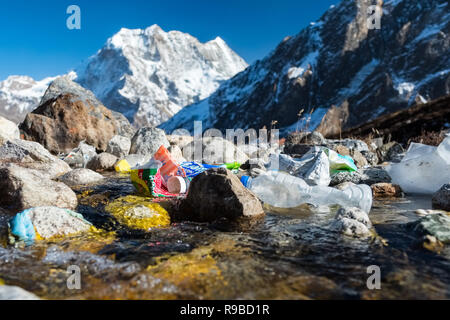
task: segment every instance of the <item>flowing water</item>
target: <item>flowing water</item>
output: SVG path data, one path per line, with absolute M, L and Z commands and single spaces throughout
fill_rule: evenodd
M 370 217 L 378 234 L 370 240 L 349 239 L 330 230 L 329 225 L 336 212 L 336 208 L 313 208 L 306 206 L 288 210 L 267 209 L 266 218 L 250 229 L 231 229 L 219 224 L 174 223 L 169 227 L 146 232 L 130 229 L 122 225 L 104 210 L 105 205 L 118 197 L 134 194 L 134 189 L 127 178 L 113 175 L 104 184 L 77 190 L 80 202 L 78 210 L 84 217 L 105 232 L 99 234 L 38 243 L 25 247 L 0 246 L 0 282 L 21 287 L 47 299 L 427 299 L 450 299 L 450 251 L 447 246 L 438 253 L 424 248 L 418 237 L 406 224 L 419 218 L 415 212 L 416 208 L 431 209 L 431 198 L 410 197 L 395 200 L 375 201 Z M 366 271 L 372 265 L 379 266 L 381 274 L 381 290 L 368 290 L 367 280 L 372 274 Z M 81 272 L 81 290 L 69 290 L 67 280 L 71 275 L 69 266 L 78 266 Z

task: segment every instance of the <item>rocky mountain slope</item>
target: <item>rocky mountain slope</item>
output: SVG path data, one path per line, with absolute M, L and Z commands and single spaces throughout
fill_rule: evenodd
M 211 97 L 182 110 L 170 120 L 160 127 L 169 131 L 182 127 L 192 130 L 194 120 L 203 120 L 203 127 L 255 129 L 270 125 L 274 119 L 278 122 L 277 126 L 287 132 L 307 127 L 315 129 L 329 110 L 328 121 L 338 121 L 336 114 L 343 118 L 341 125 L 345 128 L 353 127 L 382 115 L 412 106 L 416 101 L 424 102 L 450 93 L 450 6 L 446 0 L 425 0 L 421 1 L 397 0 L 378 1 L 377 5 L 382 11 L 381 30 L 368 30 L 367 11 L 373 0 L 348 0 L 331 7 L 319 20 L 292 37 L 286 37 L 273 52 L 223 84 Z M 336 134 L 336 125 L 330 133 L 325 129 L 329 126 L 324 125 L 323 134 Z
M 144 30 L 122 29 L 107 41 L 103 48 L 70 73 L 71 78 L 96 95 L 104 105 L 111 109 L 122 113 L 137 126 L 157 125 L 171 117 L 185 106 L 199 101 L 211 95 L 222 83 L 247 67 L 247 63 L 232 50 L 227 45 L 220 37 L 206 43 L 202 43 L 191 35 L 177 31 L 164 32 L 159 26 L 154 25 Z M 29 77 L 13 76 L 0 83 L 0 114 L 17 122 L 22 121 L 27 113 L 34 110 L 53 78 L 48 78 L 38 82 Z

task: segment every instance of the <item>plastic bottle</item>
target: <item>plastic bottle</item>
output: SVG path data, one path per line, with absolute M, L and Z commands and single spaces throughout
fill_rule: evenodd
M 372 191 L 370 187 L 366 185 L 359 185 L 351 186 L 343 191 L 334 188 L 323 186 L 309 186 L 303 179 L 278 171 L 270 171 L 266 174 L 252 178 L 244 175 L 241 180 L 244 185 L 258 196 L 260 200 L 274 207 L 283 208 L 293 208 L 305 203 L 316 205 L 331 205 L 335 204 L 350 207 L 358 207 L 366 212 L 370 211 L 372 204 Z

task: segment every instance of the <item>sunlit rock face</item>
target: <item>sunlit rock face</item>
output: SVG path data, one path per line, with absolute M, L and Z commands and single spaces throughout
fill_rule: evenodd
M 209 99 L 185 108 L 161 127 L 169 132 L 177 128 L 184 127 L 192 130 L 193 120 L 203 120 L 203 128 L 212 127 L 221 129 L 232 128 L 253 128 L 270 127 L 273 120 L 278 121 L 277 127 L 290 131 L 316 128 L 333 105 L 333 113 L 327 117 L 333 123 L 334 114 L 342 115 L 344 128 L 353 127 L 382 115 L 406 108 L 418 102 L 424 102 L 450 93 L 450 37 L 450 5 L 444 0 L 432 0 L 416 1 L 398 0 L 378 1 L 377 11 L 381 13 L 380 29 L 370 29 L 367 20 L 369 6 L 377 1 L 363 0 L 350 0 L 331 7 L 321 18 L 293 37 L 287 37 L 267 56 L 226 82 Z M 332 126 L 337 128 L 339 123 Z

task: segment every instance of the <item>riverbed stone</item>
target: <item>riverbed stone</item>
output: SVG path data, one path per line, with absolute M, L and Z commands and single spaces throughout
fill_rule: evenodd
M 337 219 L 333 222 L 332 227 L 334 230 L 342 234 L 350 237 L 361 238 L 366 238 L 371 236 L 371 232 L 368 227 L 364 224 L 356 220 L 343 217 L 344 218 Z
M 429 235 L 433 236 L 437 239 L 445 244 L 450 244 L 450 217 L 443 213 L 433 214 L 427 215 L 421 218 L 417 221 L 409 223 L 407 226 L 420 234 L 425 235 Z
M 243 186 L 239 179 L 230 171 L 224 168 L 215 168 L 204 172 L 197 176 L 192 180 L 187 198 L 182 201 L 180 207 L 180 211 L 185 218 L 189 220 L 205 222 L 210 222 L 225 218 L 232 221 L 240 219 L 256 219 L 264 216 L 264 211 L 261 203 L 253 193 Z
M 13 214 L 26 209 L 34 207 L 47 206 L 54 206 L 71 209 L 75 209 L 78 203 L 75 193 L 67 186 L 63 183 L 50 180 L 47 176 L 40 171 L 21 167 L 14 164 L 9 164 L 0 168 L 0 206 Z
M 117 135 L 115 135 L 108 143 L 107 150 L 105 151 L 119 158 L 123 157 L 128 155 L 131 147 L 131 140 L 128 138 L 123 136 Z
M 402 197 L 403 193 L 399 185 L 397 185 L 390 183 L 376 183 L 372 185 L 371 186 L 374 198 L 389 198 Z
M 88 162 L 86 167 L 89 169 L 100 172 L 106 171 L 110 171 L 114 170 L 114 166 L 118 159 L 117 157 L 111 154 L 104 152 L 95 156 Z
M 362 210 L 358 208 L 354 207 L 343 207 L 345 208 L 340 208 L 337 213 L 335 218 L 339 220 L 340 219 L 346 218 L 355 220 L 363 224 L 368 228 L 372 228 L 372 224 L 371 222 L 368 214 Z
M 31 208 L 19 213 L 15 218 L 11 220 L 11 232 L 16 236 L 21 240 L 31 240 L 42 239 L 47 240 L 56 237 L 64 237 L 71 236 L 90 231 L 92 227 L 92 224 L 85 220 L 82 215 L 73 211 L 56 207 L 48 206 L 40 207 Z M 27 233 L 14 234 L 15 230 L 21 230 L 21 226 L 17 226 L 14 224 L 22 224 L 27 220 L 31 222 L 35 232 L 35 238 L 30 239 L 31 235 Z
M 450 183 L 444 185 L 434 194 L 432 198 L 432 202 L 433 208 L 445 210 L 450 212 Z
M 161 146 L 168 148 L 170 145 L 169 141 L 168 141 L 164 131 L 160 129 L 151 127 L 143 127 L 138 130 L 134 136 L 131 141 L 131 146 L 130 153 L 133 154 L 149 155 L 153 156 L 157 152 Z
M 92 170 L 83 168 L 78 168 L 80 169 L 75 169 L 58 178 L 58 180 L 64 183 L 70 187 L 80 185 L 86 185 L 96 183 L 104 180 L 104 177 L 100 174 Z

